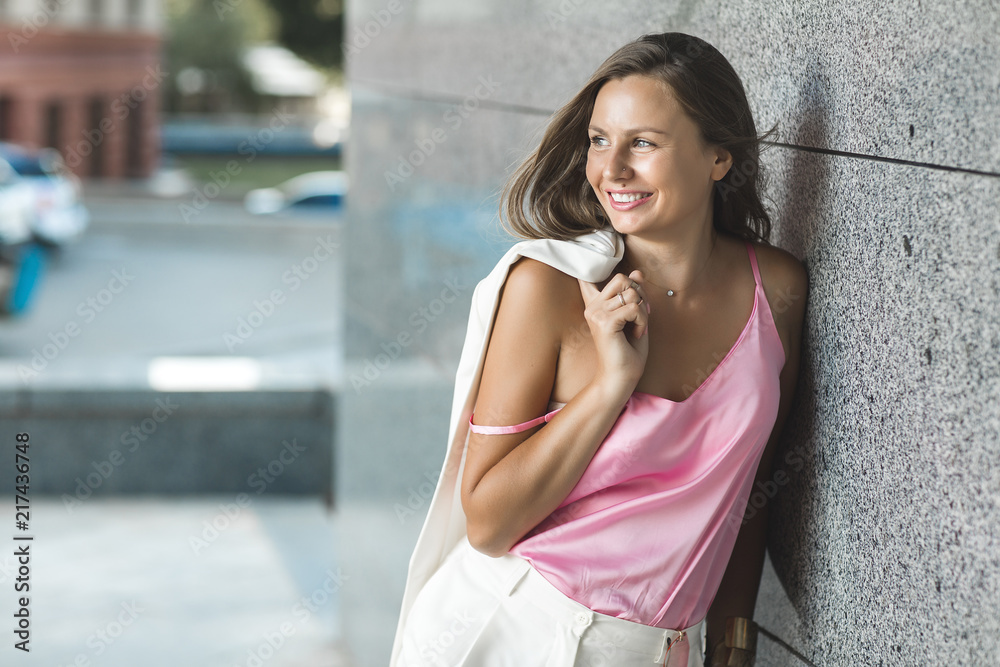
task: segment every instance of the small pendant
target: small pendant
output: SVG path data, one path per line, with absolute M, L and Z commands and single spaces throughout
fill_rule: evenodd
M 672 296 L 674 295 L 674 291 L 672 290 L 667 290 L 667 296 Z

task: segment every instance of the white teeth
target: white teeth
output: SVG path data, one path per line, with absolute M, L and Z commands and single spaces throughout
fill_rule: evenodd
M 638 193 L 628 194 L 610 193 L 611 198 L 618 203 L 624 203 L 633 202 L 649 196 L 649 193 Z

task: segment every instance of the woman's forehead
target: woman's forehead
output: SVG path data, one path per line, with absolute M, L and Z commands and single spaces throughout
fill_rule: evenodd
M 602 86 L 596 98 L 591 118 L 591 126 L 596 125 L 605 131 L 620 130 L 654 129 L 667 131 L 687 118 L 669 86 L 658 79 L 650 76 L 634 75 L 620 79 L 611 79 Z

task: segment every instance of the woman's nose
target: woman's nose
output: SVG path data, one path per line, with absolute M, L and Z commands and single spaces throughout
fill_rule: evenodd
M 607 153 L 607 157 L 604 166 L 604 177 L 609 180 L 614 180 L 627 175 L 630 169 L 629 156 L 627 151 L 615 148 Z

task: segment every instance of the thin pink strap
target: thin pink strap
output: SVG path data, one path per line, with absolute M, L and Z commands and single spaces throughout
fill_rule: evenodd
M 745 241 L 756 284 L 761 286 L 761 279 L 755 252 L 751 242 L 745 239 Z
M 518 433 L 543 423 L 549 422 L 552 417 L 563 408 L 558 408 L 540 417 L 512 426 L 491 426 L 477 425 L 473 423 L 473 418 L 474 414 L 470 416 L 469 425 L 472 432 L 480 434 L 494 435 Z

